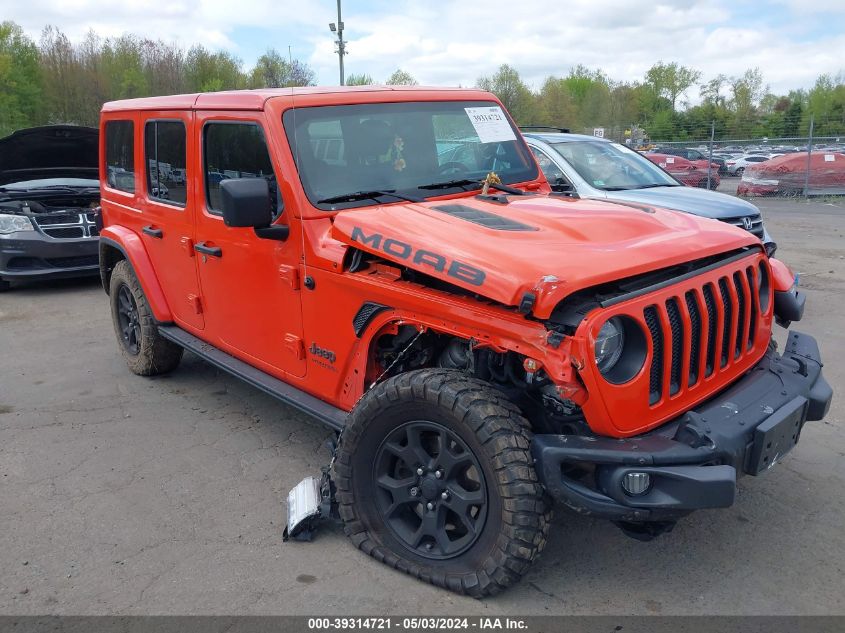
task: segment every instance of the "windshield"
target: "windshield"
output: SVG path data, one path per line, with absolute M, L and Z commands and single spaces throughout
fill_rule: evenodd
M 500 107 L 493 102 L 412 102 L 310 107 L 285 111 L 283 121 L 289 143 L 294 150 L 303 187 L 311 203 L 323 210 L 395 202 L 399 199 L 383 192 L 391 192 L 418 199 L 472 189 L 493 170 L 505 184 L 533 180 L 538 176 L 536 165 L 522 139 Z
M 603 141 L 586 141 L 551 143 L 552 147 L 566 160 L 585 181 L 594 187 L 608 191 L 615 190 L 638 189 L 661 186 L 679 186 L 677 181 L 653 163 L 635 151 L 619 144 Z

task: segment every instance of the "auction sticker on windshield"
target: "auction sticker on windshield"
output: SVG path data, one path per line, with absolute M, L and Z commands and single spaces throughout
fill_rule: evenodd
M 514 132 L 501 108 L 497 106 L 490 107 L 472 107 L 464 108 L 478 136 L 481 143 L 487 143 L 509 141 L 517 140 Z

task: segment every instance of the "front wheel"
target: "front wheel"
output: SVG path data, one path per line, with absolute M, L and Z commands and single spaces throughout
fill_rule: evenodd
M 426 369 L 405 373 L 381 383 L 365 395 L 352 412 L 340 440 L 333 472 L 340 512 L 347 534 L 358 548 L 386 564 L 432 584 L 477 597 L 498 593 L 520 579 L 545 545 L 551 516 L 529 453 L 530 432 L 527 422 L 503 394 L 488 384 L 451 370 Z

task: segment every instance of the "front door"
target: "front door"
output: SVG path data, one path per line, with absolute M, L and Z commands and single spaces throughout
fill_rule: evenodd
M 197 161 L 203 177 L 196 217 L 195 248 L 207 328 L 208 340 L 247 362 L 273 374 L 287 373 L 300 378 L 306 370 L 298 273 L 301 244 L 299 225 L 290 209 L 286 209 L 279 185 L 279 169 L 271 159 L 260 116 L 235 118 L 229 113 L 197 112 L 198 145 Z M 269 182 L 276 218 L 290 226 L 290 237 L 285 241 L 258 238 L 252 228 L 229 228 L 223 222 L 220 198 L 220 183 L 227 178 L 265 178 Z

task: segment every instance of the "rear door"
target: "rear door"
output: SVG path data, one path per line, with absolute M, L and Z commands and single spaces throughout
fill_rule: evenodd
M 294 220 L 292 210 L 286 207 L 279 183 L 280 170 L 273 160 L 260 112 L 232 113 L 197 112 L 198 168 L 202 170 L 202 190 L 196 213 L 196 258 L 208 327 L 208 339 L 246 361 L 274 374 L 285 373 L 298 377 L 305 376 L 306 368 L 299 286 L 299 268 L 302 239 L 299 222 Z M 252 228 L 227 227 L 223 220 L 220 201 L 220 182 L 230 177 L 266 179 L 270 187 L 276 218 L 290 226 L 290 237 L 285 241 L 258 238 Z
M 189 141 L 193 131 L 193 113 L 174 111 L 142 112 L 141 129 L 143 160 L 141 166 L 141 193 L 137 205 L 141 212 L 139 228 L 145 247 L 167 296 L 175 323 L 189 330 L 201 330 L 205 327 L 193 246 L 193 227 L 196 210 L 197 190 L 190 184 L 197 179 L 192 172 L 194 146 Z M 174 170 L 184 170 L 185 177 L 180 179 Z

